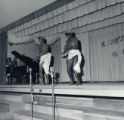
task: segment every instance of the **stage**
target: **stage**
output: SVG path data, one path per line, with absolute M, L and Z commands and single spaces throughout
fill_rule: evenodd
M 54 94 L 56 95 L 79 96 L 96 97 L 122 97 L 123 99 L 124 95 L 124 83 L 122 82 L 115 83 L 111 83 L 107 82 L 109 83 L 84 83 L 81 85 L 77 85 L 61 84 L 55 84 L 54 87 Z M 29 85 L 1 85 L 0 88 L 0 92 L 10 92 L 14 93 L 12 92 L 18 93 L 16 92 L 23 93 L 27 93 L 29 94 L 31 90 L 31 86 Z M 42 85 L 36 84 L 38 85 L 32 85 L 32 92 L 35 94 L 52 94 L 52 85 Z
M 54 110 L 56 119 L 61 120 L 87 120 L 92 119 L 117 120 L 123 120 L 124 116 L 124 109 L 123 111 L 124 105 L 124 83 L 83 83 L 82 85 L 78 85 L 60 84 L 54 85 L 54 103 L 53 105 L 52 86 L 53 85 L 34 85 L 32 86 L 32 90 L 33 96 L 31 93 L 31 85 L 1 85 L 0 88 L 0 105 L 2 109 L 0 109 L 8 114 L 12 119 L 17 120 L 31 120 L 32 116 L 32 109 L 33 111 L 33 118 L 39 120 L 50 120 L 53 116 L 53 114 L 52 109 L 54 104 L 54 106 Z M 32 105 L 32 101 L 33 99 L 33 103 Z

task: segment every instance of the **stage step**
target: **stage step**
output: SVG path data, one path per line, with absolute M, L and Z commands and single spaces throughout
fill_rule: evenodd
M 59 108 L 56 108 L 55 112 L 56 118 L 59 118 L 56 120 L 60 119 L 58 120 L 124 120 L 124 112 L 119 112 L 107 110 L 102 110 L 91 108 L 84 108 L 84 109 L 79 111 L 78 109 L 77 111 L 73 109 L 71 110 Z M 45 108 L 40 107 L 42 108 L 41 110 L 43 111 L 41 111 L 37 109 L 37 112 L 36 109 L 34 113 L 34 117 L 35 119 L 33 120 L 51 120 L 52 116 L 52 108 L 48 108 L 48 109 L 44 107 Z M 22 120 L 31 120 L 31 110 L 25 110 L 17 112 L 14 115 L 15 120 L 17 119 Z
M 83 119 L 81 120 L 124 120 L 124 116 L 108 115 L 105 115 L 96 113 L 90 114 L 92 113 L 86 113 L 83 117 Z
M 8 93 L 10 94 L 2 93 L 4 94 L 0 94 L 0 100 L 4 100 L 11 101 L 16 102 L 14 101 L 22 102 L 22 97 L 20 93 L 20 95 L 15 93 L 15 94 Z
M 62 97 L 59 96 L 55 97 L 55 105 L 59 107 L 69 108 L 71 109 L 75 109 L 79 110 L 85 108 L 85 107 L 89 107 L 102 110 L 110 110 L 120 112 L 124 112 L 124 100 L 122 99 L 113 99 L 115 100 L 111 99 L 97 98 L 84 98 L 76 97 L 78 98 L 72 97 Z M 35 95 L 34 98 L 34 104 L 35 102 L 37 106 L 46 106 L 51 107 L 52 105 L 52 97 L 50 96 L 39 95 Z M 31 97 L 30 95 L 26 95 L 24 96 L 23 97 L 23 102 L 26 104 L 31 104 Z
M 22 110 L 24 107 L 24 103 L 16 101 L 2 100 L 1 98 L 0 103 L 0 108 L 3 108 L 1 109 L 0 109 L 0 113 L 2 111 L 7 112 L 11 112 L 9 111 L 14 112 L 15 111 Z
M 83 98 L 79 97 L 67 97 L 57 96 L 56 98 L 55 96 L 55 101 L 56 105 L 64 106 L 71 107 L 69 106 L 74 106 L 75 109 L 75 105 L 77 107 L 94 107 L 99 109 L 108 110 L 113 110 L 122 112 L 123 111 L 124 113 L 124 99 L 113 99 L 97 98 L 91 98 L 81 97 Z M 47 106 L 52 106 L 52 98 L 51 96 L 39 95 L 34 95 L 34 101 L 38 104 L 36 105 Z M 31 96 L 29 95 L 23 95 L 22 100 L 23 102 L 27 104 L 31 104 Z
M 124 99 L 118 99 L 120 98 L 113 99 L 109 99 L 101 98 L 103 99 L 99 98 L 94 98 L 94 104 L 93 102 L 94 106 L 95 107 L 99 109 L 110 110 L 112 110 L 120 112 L 124 112 Z
M 9 112 L 10 110 L 10 104 L 3 101 L 0 101 L 0 113 Z
M 88 106 L 92 107 L 93 105 L 93 101 L 94 103 L 93 98 L 82 98 L 68 97 L 59 97 L 61 96 L 57 97 L 59 96 L 55 97 L 55 103 L 60 104 L 74 105 L 78 106 L 76 105 L 83 106 Z M 38 95 L 34 95 L 34 101 L 38 102 L 37 103 L 37 105 L 44 105 L 45 106 L 52 105 L 52 96 Z M 22 101 L 25 103 L 26 103 L 30 104 L 31 102 L 31 96 L 29 95 L 23 95 Z
M 124 119 L 124 100 L 122 99 L 114 99 L 96 98 L 89 98 L 83 97 L 85 98 L 77 97 L 68 97 L 59 96 L 55 97 L 55 108 L 56 106 L 55 112 L 56 116 L 63 117 L 65 117 L 69 119 L 83 120 L 92 120 L 92 116 L 93 116 L 93 120 L 122 120 L 122 117 Z M 52 116 L 52 98 L 51 96 L 39 95 L 34 95 L 34 107 L 33 105 L 34 112 L 40 112 L 40 114 L 46 114 L 47 112 L 47 115 Z M 24 95 L 23 98 L 24 106 L 24 110 L 29 111 L 31 111 L 32 108 L 31 103 L 31 96 L 29 95 Z
M 56 107 L 55 112 L 56 116 L 65 117 L 70 119 L 72 118 L 78 120 L 79 120 L 83 117 L 81 116 L 85 116 L 85 118 L 87 120 L 86 118 L 87 118 L 94 115 L 95 116 L 102 116 L 102 118 L 107 118 L 107 120 L 109 119 L 112 120 L 114 117 L 119 119 L 121 120 L 123 118 L 124 120 L 124 112 L 122 111 L 110 110 L 94 107 L 88 107 L 76 106 L 64 105 L 60 104 L 62 105 L 58 104 L 60 105 L 55 105 Z M 52 106 L 35 105 L 34 105 L 33 108 L 34 112 L 40 112 L 41 114 L 45 114 L 47 113 L 48 115 L 52 115 Z M 27 111 L 31 111 L 32 109 L 32 108 L 31 104 L 25 104 L 24 109 Z M 88 119 L 88 120 L 92 120 L 93 119 Z M 96 118 L 95 120 L 97 120 Z
M 0 120 L 14 120 L 14 117 L 12 113 L 8 112 L 3 112 L 1 113 L 0 111 Z M 0 109 L 1 109 L 1 108 L 0 107 Z
M 66 112 L 66 109 L 71 109 L 73 114 L 73 110 L 82 111 L 82 113 L 80 114 L 75 114 L 75 116 L 83 116 L 83 120 L 124 120 L 124 112 L 119 112 L 117 111 L 104 109 L 92 107 L 86 107 L 72 106 L 68 106 L 68 107 L 66 106 L 58 105 L 56 106 L 57 110 L 56 110 L 58 114 L 59 112 L 59 115 L 64 112 Z
M 67 109 L 61 108 L 57 108 L 59 107 L 55 108 L 55 112 L 56 116 L 63 117 L 67 116 L 66 117 L 66 118 L 71 119 L 72 118 L 78 120 L 80 120 L 80 115 L 82 115 L 82 111 L 81 111 L 74 109 L 73 110 L 66 108 Z M 33 108 L 34 112 L 39 112 L 43 114 L 46 114 L 47 112 L 47 114 L 52 116 L 52 106 L 48 106 L 38 105 L 34 105 Z M 32 106 L 29 104 L 25 104 L 25 105 L 24 109 L 30 111 L 32 110 Z
M 15 113 L 14 114 L 14 120 L 31 120 L 32 116 L 32 112 L 27 110 L 22 110 L 24 111 L 19 111 Z M 45 114 L 37 112 L 33 112 L 33 114 L 34 118 L 33 116 L 34 120 L 51 120 L 52 119 L 52 115 Z M 72 119 L 74 118 L 70 119 L 63 117 L 56 117 L 56 120 L 75 120 L 77 119 Z

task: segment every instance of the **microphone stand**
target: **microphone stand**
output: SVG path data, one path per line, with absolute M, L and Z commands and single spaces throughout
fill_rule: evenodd
M 32 78 L 32 70 L 33 69 L 29 68 L 29 72 L 30 84 L 30 90 L 31 102 L 31 116 L 32 120 L 33 120 L 33 98 L 34 100 L 33 95 L 33 91 Z
M 52 113 L 53 117 L 52 120 L 55 120 L 55 102 L 54 89 L 54 74 L 53 70 L 51 70 L 51 74 L 52 82 Z
M 52 120 L 55 120 L 55 101 L 54 88 L 54 73 L 52 69 L 51 71 L 52 85 L 52 113 L 53 117 Z M 32 120 L 33 120 L 33 115 L 34 117 L 33 112 L 33 99 L 34 101 L 33 94 L 33 89 L 32 80 L 32 76 L 31 72 L 32 74 L 32 70 L 33 69 L 29 68 L 30 82 L 30 90 L 31 100 L 32 110 L 31 108 L 31 113 L 32 117 L 31 115 Z

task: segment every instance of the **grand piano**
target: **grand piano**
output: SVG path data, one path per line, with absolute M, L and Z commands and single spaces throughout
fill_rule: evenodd
M 32 82 L 33 84 L 37 83 L 38 79 L 39 67 L 38 61 L 36 61 L 29 57 L 24 55 L 22 55 L 16 51 L 12 51 L 11 53 L 17 58 L 25 64 L 24 66 L 15 66 L 17 67 L 13 66 L 12 68 L 12 66 L 7 69 L 7 73 L 9 70 L 10 69 L 11 69 L 11 73 L 12 77 L 16 78 L 17 83 L 28 83 L 30 82 L 29 77 L 29 68 L 33 69 L 32 70 L 32 74 L 31 72 L 32 78 Z M 20 80 L 21 79 L 23 80 Z

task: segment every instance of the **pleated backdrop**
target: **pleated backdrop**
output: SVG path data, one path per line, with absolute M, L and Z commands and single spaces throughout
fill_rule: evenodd
M 123 81 L 124 79 L 124 24 L 119 24 L 121 25 L 117 25 L 102 29 L 100 29 L 92 32 L 91 31 L 89 36 L 90 38 L 90 47 L 91 65 L 91 79 L 95 81 Z

